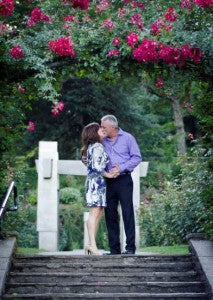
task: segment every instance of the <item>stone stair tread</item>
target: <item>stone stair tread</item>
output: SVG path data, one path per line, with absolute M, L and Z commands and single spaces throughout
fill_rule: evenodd
M 18 294 L 27 293 L 35 294 L 39 292 L 46 293 L 74 293 L 78 294 L 79 292 L 84 293 L 114 293 L 119 292 L 124 294 L 127 293 L 161 293 L 165 292 L 169 293 L 171 292 L 176 293 L 185 292 L 192 292 L 196 293 L 203 292 L 204 286 L 202 282 L 172 282 L 168 283 L 162 282 L 121 282 L 97 281 L 99 280 L 92 282 L 84 282 L 66 283 L 68 284 L 60 283 L 33 283 L 22 283 L 20 286 L 20 283 L 9 283 L 7 286 L 7 294 L 11 294 L 16 293 Z
M 106 265 L 107 266 L 118 266 L 118 264 L 114 262 L 106 263 L 105 260 L 102 264 L 100 261 L 97 261 L 95 265 L 93 261 L 89 262 L 88 261 L 74 262 L 69 262 L 65 261 L 67 262 L 13 262 L 13 265 L 34 265 L 42 265 L 40 266 L 47 265 L 47 264 L 51 266 L 56 264 L 57 265 L 71 265 L 78 266 L 85 265 L 100 266 Z M 124 261 L 124 262 L 119 264 L 119 266 L 134 266 L 153 265 L 169 265 L 176 266 L 177 264 L 180 265 L 190 265 L 194 264 L 190 261 L 184 262 L 181 261 L 177 262 L 161 262 L 163 261 L 157 262 L 146 262 L 140 263 Z
M 13 263 L 16 264 L 30 264 L 28 263 L 35 264 L 67 264 L 67 263 L 75 265 L 79 265 L 83 264 L 88 265 L 90 264 L 95 265 L 100 265 L 107 264 L 105 265 L 115 264 L 119 264 L 123 265 L 128 264 L 163 264 L 161 263 L 168 264 L 189 264 L 193 263 L 192 260 L 186 259 L 188 260 L 162 260 L 164 259 L 158 260 L 147 260 L 149 259 L 143 260 L 136 260 L 132 258 L 124 258 L 121 260 L 112 259 L 104 260 L 96 260 L 88 259 L 74 260 L 70 259 L 66 260 L 57 260 L 59 259 L 53 260 L 14 260 Z
M 25 260 L 30 261 L 28 260 L 35 261 L 63 261 L 61 260 L 68 261 L 66 260 L 75 261 L 80 261 L 78 260 L 87 261 L 102 261 L 106 262 L 111 260 L 115 261 L 130 260 L 138 261 L 139 260 L 150 261 L 154 260 L 155 261 L 165 260 L 163 261 L 191 261 L 191 256 L 189 255 L 178 255 L 180 256 L 166 255 L 144 256 L 134 255 L 113 255 L 115 256 L 102 255 L 97 257 L 89 255 L 83 256 L 84 255 L 66 256 L 30 256 L 24 255 L 26 256 L 16 256 L 14 260 L 15 261 L 23 261 Z
M 114 276 L 130 277 L 134 277 L 136 273 L 130 273 L 118 272 L 112 273 L 114 272 L 109 273 L 95 272 L 97 273 L 91 272 L 84 272 L 80 273 L 72 272 L 54 272 L 50 273 L 46 272 L 15 272 L 13 271 L 9 273 L 12 276 L 56 276 L 60 277 L 67 276 L 74 276 L 78 277 L 83 276 L 109 276 L 107 277 Z M 147 276 L 151 275 L 155 275 L 174 276 L 178 275 L 179 276 L 185 276 L 183 277 L 198 275 L 196 271 L 179 272 L 175 272 L 167 271 L 169 272 L 161 271 L 163 272 L 158 272 L 154 271 L 156 272 L 140 272 L 136 274 L 142 276 L 147 275 Z
M 134 298 L 143 299 L 151 299 L 156 298 L 163 299 L 167 298 L 171 300 L 172 299 L 184 299 L 188 298 L 191 299 L 196 298 L 201 300 L 208 299 L 208 294 L 206 293 L 77 293 L 79 294 L 73 293 L 47 293 L 45 294 L 10 294 L 5 294 L 3 298 L 4 299 L 29 299 L 27 300 L 34 299 L 61 299 L 65 298 L 72 299 L 107 299 L 121 299 L 125 298 L 129 299 L 129 300 Z
M 71 272 L 61 273 L 53 272 L 49 273 L 17 272 L 11 272 L 8 282 L 12 283 L 33 282 L 68 282 L 86 282 L 101 281 L 105 281 L 130 282 L 140 281 L 142 282 L 153 281 L 158 281 L 173 282 L 178 281 L 182 282 L 188 280 L 186 281 L 194 282 L 199 280 L 199 276 L 197 272 L 191 271 L 186 272 L 141 272 L 135 273 L 119 272 L 107 273 L 109 272 L 99 273 L 89 272 L 81 273 Z
M 78 259 L 71 257 L 60 258 L 60 257 L 51 258 L 49 259 L 48 257 L 35 259 L 37 258 L 16 258 L 12 261 L 15 263 L 29 263 L 27 262 L 36 263 L 61 263 L 69 261 L 71 263 L 77 263 L 82 262 L 86 264 L 87 263 L 99 264 L 102 263 L 106 264 L 111 263 L 131 263 L 129 262 L 136 263 L 162 263 L 160 262 L 169 263 L 178 263 L 180 262 L 185 263 L 183 262 L 188 263 L 192 262 L 192 258 L 191 257 L 175 258 L 171 256 L 172 257 L 142 257 L 128 256 L 130 255 L 124 256 L 115 256 L 117 255 L 111 256 L 101 256 L 95 259 L 95 256 L 90 255 L 86 257 L 79 257 Z
M 192 268 L 193 267 L 193 263 L 189 262 L 177 262 L 179 263 L 173 262 L 169 262 L 149 263 L 145 263 L 141 264 L 141 263 L 136 264 L 130 263 L 117 264 L 113 263 L 105 264 L 95 263 L 97 264 L 89 263 L 83 263 L 85 262 L 77 263 L 54 263 L 56 262 L 50 263 L 43 263 L 37 262 L 39 263 L 13 263 L 13 268 L 31 268 L 36 267 L 57 268 L 63 267 L 82 268 L 86 268 L 90 267 L 95 269 L 100 268 L 108 269 L 111 268 L 118 268 L 123 269 L 130 268 L 134 269 L 143 268 L 175 268 L 179 267 L 179 268 L 183 267 L 188 268 Z
M 22 286 L 30 286 L 35 285 L 35 284 L 39 286 L 43 285 L 48 286 L 94 286 L 92 285 L 97 286 L 97 283 L 100 287 L 101 285 L 105 286 L 109 285 L 110 286 L 121 286 L 144 285 L 151 286 L 155 285 L 164 286 L 176 286 L 195 285 L 202 285 L 203 283 L 199 281 L 189 282 L 186 281 L 182 282 L 156 282 L 99 282 L 95 281 L 97 282 L 88 282 L 68 283 L 41 283 L 43 282 L 37 283 L 39 282 L 33 283 L 35 282 L 29 283 L 22 283 Z M 8 283 L 7 286 L 10 287 L 20 286 L 20 283 Z
M 46 254 L 22 254 L 16 254 L 16 258 L 28 258 L 26 259 L 33 258 L 40 259 L 40 258 L 44 259 L 59 258 L 66 258 L 64 259 L 70 258 L 77 259 L 88 258 L 88 257 L 96 259 L 110 259 L 111 257 L 107 255 L 97 256 L 96 257 L 85 255 L 62 255 L 64 254 L 56 255 L 51 255 L 47 252 Z M 138 254 L 128 255 L 128 257 L 131 256 L 137 258 L 135 257 L 153 258 L 158 257 L 177 258 L 186 257 L 191 258 L 191 254 L 171 254 L 173 255 L 165 254 L 157 254 L 157 253 L 152 255 L 148 254 L 147 255 L 143 254 L 142 255 Z M 113 258 L 118 257 L 120 258 L 127 257 L 126 255 L 119 254 L 117 255 L 113 255 Z

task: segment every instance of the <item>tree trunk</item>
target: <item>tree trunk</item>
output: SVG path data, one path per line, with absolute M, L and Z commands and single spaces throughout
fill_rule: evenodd
M 185 134 L 183 118 L 179 101 L 176 97 L 173 96 L 172 99 L 173 115 L 175 123 L 177 136 L 178 148 L 178 154 L 181 155 L 185 155 L 186 151 Z

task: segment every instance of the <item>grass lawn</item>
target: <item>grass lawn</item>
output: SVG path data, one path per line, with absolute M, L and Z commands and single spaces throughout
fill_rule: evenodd
M 188 254 L 189 252 L 188 245 L 184 245 L 183 243 L 183 245 L 165 246 L 158 246 L 144 247 L 140 248 L 140 252 L 150 252 L 160 254 L 166 254 L 170 255 L 177 254 Z
M 165 254 L 169 255 L 178 254 L 189 254 L 188 245 L 176 245 L 174 246 L 156 246 L 146 247 L 140 248 L 140 252 L 149 252 L 159 254 Z M 26 255 L 34 254 L 38 254 L 41 252 L 45 252 L 45 250 L 41 250 L 37 248 L 24 248 L 18 247 L 17 252 L 17 254 Z
M 18 247 L 17 250 L 17 254 L 25 255 L 38 254 L 41 252 L 45 252 L 45 250 L 43 250 L 36 248 L 26 248 Z

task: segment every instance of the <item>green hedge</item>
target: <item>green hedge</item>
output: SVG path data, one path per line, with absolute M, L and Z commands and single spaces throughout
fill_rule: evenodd
M 156 245 L 170 245 L 179 244 L 185 242 L 185 238 L 188 233 L 199 232 L 205 233 L 207 238 L 213 239 L 213 207 L 212 202 L 210 202 L 212 176 L 211 171 L 209 168 L 209 161 L 208 156 L 201 156 L 202 152 L 198 149 L 187 158 L 183 158 L 177 163 L 181 165 L 181 171 L 179 176 L 172 182 L 166 181 L 163 188 L 160 192 L 156 191 L 152 195 L 152 199 L 149 205 L 145 204 L 141 206 L 139 219 L 140 219 L 141 232 L 142 236 L 142 244 L 147 246 Z

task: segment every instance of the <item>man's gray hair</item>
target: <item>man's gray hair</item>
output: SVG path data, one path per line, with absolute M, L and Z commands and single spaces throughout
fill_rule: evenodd
M 102 117 L 101 120 L 102 121 L 108 121 L 116 127 L 118 128 L 118 123 L 117 118 L 113 115 L 106 115 Z

